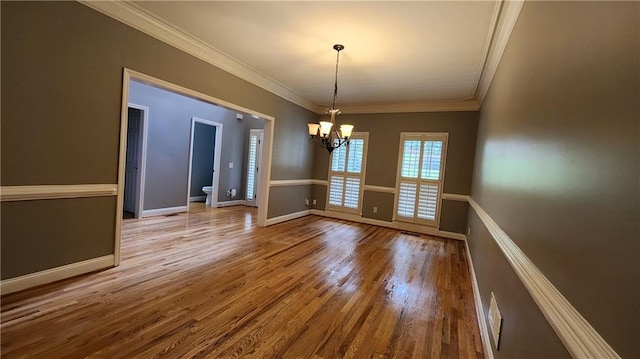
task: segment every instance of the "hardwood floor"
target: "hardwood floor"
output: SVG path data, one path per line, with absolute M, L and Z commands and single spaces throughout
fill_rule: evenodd
M 188 214 L 124 221 L 121 266 L 3 297 L 1 308 L 1 354 L 3 358 L 177 358 L 185 357 L 242 358 L 483 358 L 463 242 L 432 237 L 417 237 L 386 228 L 310 216 L 265 228 L 255 227 L 255 210 L 244 207 L 231 207 L 212 210 L 199 206 Z

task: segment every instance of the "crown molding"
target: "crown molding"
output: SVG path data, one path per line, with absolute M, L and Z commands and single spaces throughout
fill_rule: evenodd
M 77 0 L 82 4 L 108 16 L 189 54 L 221 69 L 300 106 L 316 113 L 321 113 L 322 109 L 318 106 L 277 81 L 264 75 L 207 44 L 203 41 L 165 22 L 132 3 L 127 1 L 99 1 Z
M 189 54 L 289 101 L 318 114 L 324 114 L 325 108 L 314 103 L 284 85 L 220 51 L 194 36 L 185 32 L 157 17 L 140 7 L 128 1 L 104 1 L 78 0 L 78 2 Z M 495 11 L 489 36 L 491 40 L 478 82 L 475 98 L 461 101 L 439 102 L 400 102 L 396 103 L 341 106 L 341 112 L 347 114 L 427 112 L 478 111 L 488 90 L 512 31 L 525 0 L 501 0 Z
M 350 105 L 340 106 L 341 113 L 346 114 L 358 114 L 381 113 L 403 113 L 426 112 L 438 112 L 461 111 L 479 111 L 480 105 L 477 101 L 472 99 L 473 100 L 446 102 L 416 103 L 401 103 L 361 105 Z
M 502 0 L 500 10 L 495 27 L 487 56 L 484 63 L 484 67 L 479 82 L 475 97 L 479 105 L 481 105 L 488 91 L 505 49 L 509 40 L 510 36 L 519 16 L 525 0 Z

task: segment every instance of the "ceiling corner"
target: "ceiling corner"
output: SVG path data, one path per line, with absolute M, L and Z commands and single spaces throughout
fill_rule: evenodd
M 503 0 L 501 8 L 487 56 L 475 96 L 479 107 L 480 107 L 488 91 L 500 61 L 516 23 L 525 0 Z

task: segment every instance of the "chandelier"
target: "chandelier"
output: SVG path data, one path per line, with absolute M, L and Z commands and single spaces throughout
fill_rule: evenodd
M 337 44 L 332 47 L 337 51 L 335 77 L 333 98 L 332 107 L 326 111 L 330 116 L 330 121 L 321 121 L 318 123 L 310 123 L 308 124 L 310 140 L 315 140 L 315 142 L 326 148 L 329 153 L 343 145 L 348 146 L 350 137 L 354 127 L 353 125 L 346 124 L 340 125 L 340 131 L 336 130 L 332 131 L 332 127 L 334 126 L 336 116 L 340 114 L 340 110 L 336 108 L 336 101 L 338 90 L 337 82 L 338 80 L 338 68 L 340 51 L 344 49 L 343 45 Z

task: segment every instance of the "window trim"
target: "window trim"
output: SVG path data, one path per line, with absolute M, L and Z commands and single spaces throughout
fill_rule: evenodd
M 368 152 L 369 132 L 353 132 L 350 139 L 364 139 L 362 166 L 362 170 L 359 175 L 360 181 L 360 186 L 358 196 L 358 207 L 354 209 L 340 206 L 331 205 L 329 199 L 330 195 L 331 177 L 333 172 L 332 167 L 333 153 L 330 154 L 328 164 L 327 186 L 325 202 L 325 210 L 362 215 L 363 205 L 363 199 L 366 175 L 367 159 Z M 350 177 L 358 177 L 355 175 L 346 173 L 346 165 L 348 161 L 348 153 L 345 162 L 345 172 L 335 172 L 336 174 L 341 173 L 345 178 Z M 344 202 L 344 193 L 346 186 L 343 186 L 343 192 L 342 197 Z
M 446 172 L 446 165 L 449 133 L 443 132 L 401 132 L 398 146 L 398 157 L 396 177 L 396 183 L 394 195 L 393 221 L 423 225 L 439 228 L 440 224 L 441 207 L 442 201 L 442 196 Z M 401 172 L 402 167 L 403 145 L 406 137 L 421 137 L 420 142 L 431 140 L 440 140 L 443 142 L 440 177 L 438 180 L 421 179 L 419 174 L 417 179 L 409 179 L 416 184 L 425 183 L 438 183 L 438 190 L 436 200 L 436 211 L 434 220 L 420 219 L 416 217 L 412 219 L 405 217 L 398 216 L 397 212 L 399 203 L 400 187 L 402 181 Z M 419 165 L 419 173 L 421 173 L 423 157 L 422 150 Z M 418 204 L 416 200 L 416 211 Z M 419 192 L 419 186 L 416 190 Z

